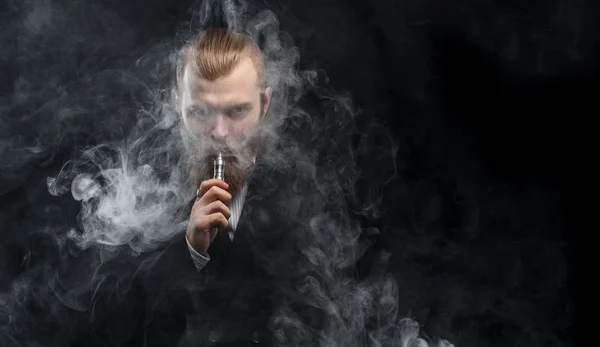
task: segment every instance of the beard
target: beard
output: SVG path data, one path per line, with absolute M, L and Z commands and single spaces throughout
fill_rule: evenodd
M 195 149 L 189 143 L 187 147 L 189 156 L 189 173 L 190 183 L 194 185 L 194 189 L 198 188 L 203 181 L 215 178 L 214 163 L 218 153 L 221 152 L 223 156 L 224 166 L 224 180 L 229 186 L 228 192 L 233 196 L 239 193 L 251 174 L 254 166 L 254 160 L 258 152 L 261 141 L 259 136 L 252 136 L 243 147 L 235 150 L 220 142 L 216 141 L 212 141 L 209 143 L 200 144 L 203 150 Z
M 262 139 L 259 126 L 251 130 L 237 141 L 237 148 L 233 148 L 221 141 L 208 136 L 196 136 L 186 128 L 185 124 L 182 123 L 180 129 L 185 149 L 188 155 L 188 162 L 190 183 L 194 185 L 194 189 L 199 188 L 202 182 L 215 178 L 214 163 L 218 153 L 222 152 L 224 164 L 224 180 L 229 186 L 228 192 L 235 197 L 241 190 L 253 171 L 254 162 L 262 144 Z
M 234 156 L 227 153 L 223 153 L 224 169 L 224 180 L 229 186 L 228 192 L 233 196 L 239 193 L 246 182 L 249 175 L 250 167 L 246 165 L 241 165 L 239 160 Z M 197 187 L 200 187 L 201 183 L 204 181 L 215 178 L 214 173 L 214 162 L 216 158 L 216 155 L 212 155 L 205 158 L 198 163 L 191 166 L 190 175 L 191 182 Z

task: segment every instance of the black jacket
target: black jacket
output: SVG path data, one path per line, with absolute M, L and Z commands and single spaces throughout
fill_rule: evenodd
M 269 346 L 274 338 L 285 338 L 286 332 L 278 327 L 278 317 L 282 317 L 281 310 L 298 318 L 313 331 L 317 331 L 323 323 L 319 309 L 304 304 L 298 289 L 308 276 L 319 280 L 320 267 L 308 261 L 306 249 L 318 249 L 328 252 L 326 241 L 315 242 L 315 225 L 332 223 L 335 219 L 338 226 L 354 227 L 343 196 L 335 196 L 314 186 L 314 177 L 304 177 L 294 167 L 274 169 L 258 161 L 250 182 L 246 199 L 233 241 L 228 238 L 226 233 L 219 233 L 209 250 L 212 259 L 200 273 L 195 269 L 183 233 L 159 250 L 136 260 L 131 268 L 123 264 L 123 271 L 130 271 L 127 280 L 120 279 L 122 291 L 116 296 L 114 289 L 96 293 L 94 300 L 93 325 L 94 333 L 107 346 L 253 346 L 258 345 Z M 366 278 L 378 259 L 379 247 L 376 234 L 368 235 L 363 232 L 357 242 L 359 255 L 348 265 L 339 269 L 345 276 L 359 280 Z M 189 216 L 189 209 L 183 212 Z

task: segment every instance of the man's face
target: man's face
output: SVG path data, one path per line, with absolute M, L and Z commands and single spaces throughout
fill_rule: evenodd
M 246 180 L 246 171 L 252 164 L 252 160 L 256 154 L 259 139 L 258 132 L 260 123 L 268 109 L 272 92 L 270 88 L 260 89 L 257 72 L 250 58 L 246 58 L 239 63 L 230 74 L 213 81 L 198 77 L 188 65 L 185 71 L 178 101 L 182 113 L 186 144 L 191 156 L 191 179 L 198 185 L 204 180 L 211 178 L 213 172 L 212 161 L 219 150 L 225 155 L 225 180 L 230 186 L 230 192 L 235 193 Z
M 245 152 L 246 147 L 256 140 L 258 126 L 269 105 L 271 93 L 270 87 L 263 91 L 259 85 L 257 72 L 250 58 L 245 58 L 236 66 L 230 74 L 213 81 L 206 80 L 197 76 L 188 65 L 185 70 L 180 98 L 183 121 L 188 133 L 198 140 L 210 146 L 219 145 L 225 145 L 230 151 L 239 152 Z

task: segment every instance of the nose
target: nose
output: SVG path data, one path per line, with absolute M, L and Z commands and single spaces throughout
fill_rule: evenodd
M 215 116 L 214 124 L 211 135 L 215 138 L 222 139 L 226 139 L 227 135 L 228 137 L 229 126 L 228 122 L 225 116 L 221 114 L 219 114 Z

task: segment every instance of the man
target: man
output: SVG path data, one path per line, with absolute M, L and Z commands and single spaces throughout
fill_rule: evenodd
M 197 269 L 201 270 L 209 260 L 208 250 L 218 231 L 226 229 L 231 221 L 229 236 L 233 239 L 247 190 L 246 177 L 251 158 L 254 164 L 259 139 L 257 132 L 261 121 L 265 117 L 271 101 L 272 89 L 264 86 L 264 61 L 259 47 L 247 35 L 221 30 L 206 30 L 190 42 L 182 51 L 182 62 L 178 71 L 178 83 L 175 100 L 182 116 L 184 138 L 188 139 L 187 147 L 192 159 L 205 153 L 216 154 L 217 148 L 207 149 L 211 145 L 236 156 L 226 156 L 225 181 L 212 178 L 213 170 L 212 156 L 200 163 L 192 166 L 192 181 L 198 183 L 198 198 L 192 209 L 189 226 L 186 232 L 186 240 Z M 190 139 L 202 147 L 194 154 L 194 143 L 190 144 Z M 233 212 L 228 207 L 234 197 Z M 239 167 L 239 163 L 245 161 L 245 167 Z
M 96 333 L 111 345 L 128 346 L 222 346 L 270 345 L 274 338 L 316 343 L 316 333 L 324 324 L 317 308 L 304 306 L 297 286 L 308 277 L 317 278 L 319 269 L 306 260 L 305 254 L 313 242 L 308 231 L 315 222 L 314 211 L 328 208 L 329 202 L 321 195 L 314 192 L 310 177 L 303 177 L 293 165 L 274 167 L 271 163 L 261 134 L 274 91 L 265 84 L 265 64 L 261 51 L 248 35 L 223 29 L 210 29 L 202 32 L 183 48 L 173 98 L 182 118 L 181 132 L 189 156 L 191 183 L 199 189 L 189 211 L 189 223 L 184 235 L 172 241 L 169 246 L 145 259 L 137 269 L 128 294 L 117 302 L 106 299 L 117 315 L 124 315 L 123 323 L 101 322 Z M 225 159 L 225 181 L 212 178 L 214 156 L 220 151 Z M 366 252 L 361 262 L 349 273 L 363 277 L 370 267 L 374 252 Z M 301 329 L 286 330 L 285 326 L 301 326 L 275 319 L 281 315 L 282 306 L 288 316 L 303 321 Z M 342 211 L 342 197 L 333 197 L 335 208 Z

